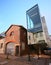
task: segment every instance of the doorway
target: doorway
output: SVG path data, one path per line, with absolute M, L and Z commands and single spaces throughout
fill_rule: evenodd
M 16 46 L 16 56 L 19 56 L 19 46 Z
M 11 42 L 7 44 L 6 49 L 6 53 L 11 53 L 9 54 L 14 55 L 15 49 L 15 44 Z

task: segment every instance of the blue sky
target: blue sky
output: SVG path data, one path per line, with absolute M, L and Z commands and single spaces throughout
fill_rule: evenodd
M 9 27 L 11 24 L 22 25 L 25 27 L 27 27 L 26 24 L 26 11 L 36 4 L 40 5 L 39 6 L 41 16 L 45 16 L 46 22 L 48 29 L 49 34 L 51 34 L 51 21 L 50 23 L 51 19 L 51 0 L 0 0 L 0 33 L 6 31 Z

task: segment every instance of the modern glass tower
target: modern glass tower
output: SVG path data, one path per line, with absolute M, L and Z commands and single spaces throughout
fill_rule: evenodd
M 38 4 L 37 4 L 28 10 L 26 12 L 27 24 L 27 30 L 30 32 L 37 32 L 42 31 L 42 30 L 41 17 L 40 16 Z

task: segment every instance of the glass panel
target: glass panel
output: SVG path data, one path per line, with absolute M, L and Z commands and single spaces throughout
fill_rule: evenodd
M 34 6 L 28 10 L 27 10 L 26 14 L 27 18 L 27 28 L 29 32 L 37 32 L 42 31 L 42 29 L 41 18 L 38 5 L 36 5 Z
M 27 19 L 28 29 L 30 29 L 34 27 L 33 24 L 33 23 L 30 17 L 27 15 Z

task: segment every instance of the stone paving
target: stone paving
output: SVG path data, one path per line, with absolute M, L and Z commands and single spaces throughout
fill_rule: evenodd
M 31 57 L 31 59 L 32 60 L 28 61 L 28 56 L 19 57 L 13 56 L 9 56 L 9 59 L 6 59 L 6 56 L 2 55 L 0 55 L 0 65 L 51 65 L 51 60 L 48 56 L 44 56 L 43 58 L 43 54 L 41 58 L 41 55 L 38 60 L 38 57 L 34 56 L 36 57 Z

